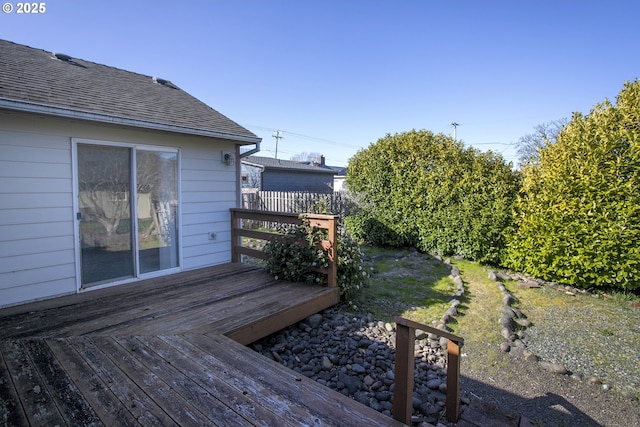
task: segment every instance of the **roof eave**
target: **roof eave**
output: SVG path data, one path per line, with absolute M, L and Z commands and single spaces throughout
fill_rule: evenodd
M 24 112 L 34 113 L 67 118 L 135 127 L 139 128 L 163 131 L 216 138 L 230 140 L 245 144 L 259 144 L 262 138 L 231 134 L 187 127 L 173 125 L 129 118 L 67 108 L 4 98 L 0 98 L 0 108 Z

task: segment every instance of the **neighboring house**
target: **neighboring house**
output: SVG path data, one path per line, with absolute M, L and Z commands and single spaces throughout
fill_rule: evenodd
M 230 208 L 237 207 L 240 194 L 238 159 L 241 145 L 259 144 L 260 138 L 180 89 L 168 81 L 0 40 L 0 307 L 119 284 L 134 282 L 141 279 L 230 262 L 231 258 Z
M 333 186 L 334 192 L 341 192 L 347 190 L 346 185 L 346 179 L 347 167 L 331 167 L 336 173 L 335 177 L 334 175 Z
M 299 191 L 328 193 L 333 192 L 333 178 L 337 171 L 325 164 L 324 156 L 319 157 L 318 162 L 304 162 L 285 160 L 256 156 L 249 156 L 242 159 L 242 189 L 255 189 L 263 191 Z

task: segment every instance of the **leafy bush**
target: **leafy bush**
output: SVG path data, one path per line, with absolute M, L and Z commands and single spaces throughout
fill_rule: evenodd
M 471 148 L 464 148 L 462 143 L 442 134 L 414 130 L 403 134 L 388 135 L 358 153 L 350 160 L 346 179 L 348 188 L 359 196 L 365 216 L 351 220 L 349 226 L 356 230 L 356 235 L 369 243 L 399 246 L 412 245 L 423 251 L 448 255 L 460 255 L 483 262 L 499 263 L 504 255 L 506 244 L 506 230 L 512 230 L 513 217 L 510 212 L 519 187 L 519 176 L 501 156 L 490 152 L 483 153 Z
M 640 288 L 640 150 L 640 81 L 625 84 L 618 97 L 616 106 L 607 101 L 595 106 L 587 116 L 575 113 L 569 124 L 558 136 L 556 143 L 540 150 L 538 164 L 525 167 L 522 193 L 517 202 L 516 232 L 509 244 L 507 265 L 517 270 L 524 271 L 542 278 L 581 287 L 604 286 L 631 290 Z
M 266 244 L 264 249 L 270 256 L 265 267 L 266 271 L 276 278 L 295 282 L 316 283 L 326 284 L 326 275 L 311 270 L 315 267 L 328 267 L 328 254 L 319 248 L 317 243 L 326 238 L 326 231 L 311 227 L 306 223 L 299 226 L 287 229 L 282 237 Z M 341 227 L 338 234 L 337 267 L 337 284 L 341 290 L 341 296 L 346 303 L 355 308 L 355 301 L 357 296 L 366 283 L 369 277 L 368 273 L 363 266 L 363 255 L 357 242 Z
M 316 244 L 322 240 L 322 232 L 306 225 L 296 227 L 290 227 L 281 230 L 284 234 L 277 239 L 269 242 L 265 245 L 264 251 L 270 255 L 265 266 L 266 271 L 277 279 L 295 282 L 318 283 L 327 279 L 321 274 L 310 270 L 315 267 L 327 267 L 326 256 L 322 250 L 316 248 Z
M 355 301 L 362 290 L 366 285 L 369 278 L 368 272 L 364 266 L 363 254 L 358 243 L 344 231 L 340 236 L 338 248 L 337 283 L 341 290 L 344 301 L 353 308 L 356 309 Z
M 367 214 L 358 214 L 345 217 L 345 227 L 347 232 L 358 242 L 374 246 L 393 246 L 400 247 L 409 244 L 409 240 L 405 237 L 400 235 L 385 225 L 375 218 Z

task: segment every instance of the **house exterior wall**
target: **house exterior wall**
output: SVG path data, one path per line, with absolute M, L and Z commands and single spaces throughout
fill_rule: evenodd
M 336 175 L 333 180 L 333 184 L 334 188 L 333 187 L 334 192 L 340 192 L 345 191 L 348 189 L 346 187 L 345 176 L 340 175 Z
M 78 292 L 76 228 L 72 150 L 74 138 L 176 148 L 180 149 L 181 235 L 180 253 L 182 271 L 231 261 L 230 243 L 231 239 L 229 209 L 237 205 L 236 178 L 235 166 L 228 166 L 221 162 L 221 150 L 234 151 L 236 145 L 231 141 L 83 122 L 0 110 L 0 307 L 29 301 Z M 209 238 L 210 232 L 217 233 L 214 241 Z
M 333 174 L 328 173 L 308 172 L 303 172 L 285 169 L 281 170 L 267 169 L 262 173 L 262 191 L 297 191 L 320 192 L 326 192 L 328 193 L 333 191 Z

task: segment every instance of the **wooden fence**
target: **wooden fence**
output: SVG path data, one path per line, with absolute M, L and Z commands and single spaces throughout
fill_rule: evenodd
M 346 192 L 323 193 L 299 192 L 259 191 L 255 192 L 242 193 L 242 207 L 246 209 L 263 211 L 297 213 L 306 212 L 327 213 L 344 216 L 349 215 L 353 210 L 355 205 Z

